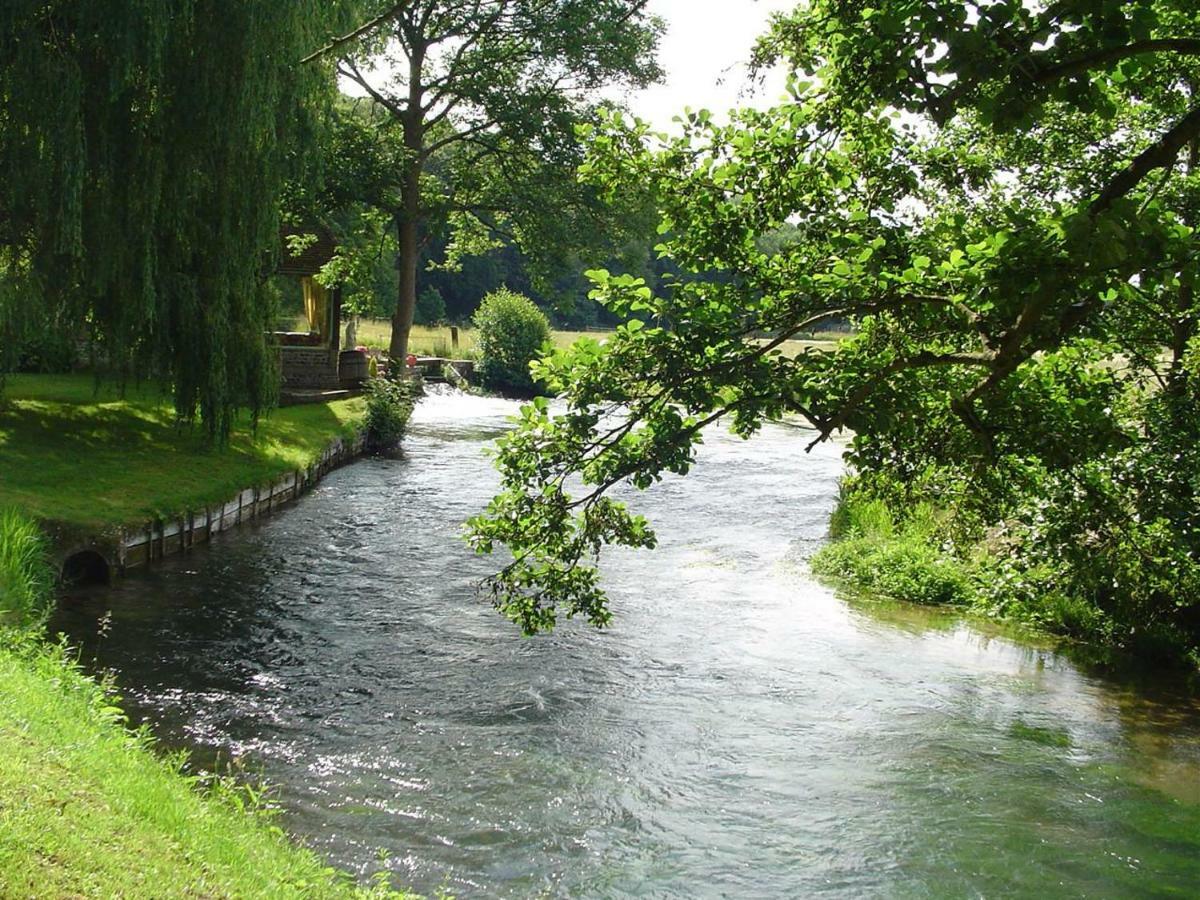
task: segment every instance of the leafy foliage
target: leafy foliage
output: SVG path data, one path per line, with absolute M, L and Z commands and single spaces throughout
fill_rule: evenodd
M 472 321 L 478 330 L 477 345 L 480 357 L 477 369 L 482 386 L 488 389 L 526 397 L 535 389 L 530 366 L 550 345 L 550 326 L 547 317 L 531 300 L 506 288 L 502 288 L 485 296 Z
M 943 605 L 965 605 L 972 596 L 971 580 L 965 567 L 931 541 L 937 527 L 927 506 L 919 508 L 898 527 L 888 506 L 880 500 L 844 504 L 842 508 L 849 522 L 839 540 L 823 549 L 813 562 L 813 570 L 819 574 L 848 581 L 883 596 L 919 603 Z
M 410 418 L 419 396 L 419 390 L 415 381 L 382 377 L 372 377 L 365 383 L 366 410 L 364 421 L 367 443 L 374 452 L 384 453 L 394 451 L 402 442 Z
M 498 454 L 504 489 L 473 531 L 482 550 L 506 543 L 516 559 L 492 582 L 499 606 L 529 622 L 552 623 L 556 605 L 606 621 L 606 600 L 592 577 L 563 574 L 590 565 L 603 544 L 652 545 L 645 522 L 605 498 L 620 483 L 646 488 L 665 471 L 686 472 L 705 427 L 721 418 L 747 438 L 765 421 L 797 416 L 814 429 L 814 443 L 847 429 L 855 433 L 849 457 L 865 484 L 877 478 L 893 512 L 923 500 L 950 511 L 941 528 L 961 549 L 1007 523 L 1029 522 L 1023 568 L 1041 578 L 1051 565 L 1058 593 L 1124 618 L 1127 630 L 1151 618 L 1199 637 L 1195 591 L 1172 589 L 1166 576 L 1200 554 L 1200 539 L 1189 516 L 1196 508 L 1196 459 L 1184 448 L 1195 427 L 1197 392 L 1188 357 L 1196 332 L 1197 227 L 1200 217 L 1199 10 L 1180 0 L 1052 4 L 815 0 L 780 18 L 759 47 L 759 62 L 781 61 L 793 69 L 790 101 L 767 111 L 744 110 L 722 125 L 704 111 L 689 114 L 679 137 L 659 136 L 613 116 L 591 132 L 583 177 L 604 194 L 652 196 L 661 213 L 659 252 L 680 268 L 675 285 L 661 294 L 637 277 L 594 271 L 594 295 L 616 314 L 634 317 L 604 346 L 580 345 L 540 364 L 537 372 L 566 405 L 562 414 L 534 408 Z M 783 356 L 781 342 L 835 320 L 853 321 L 857 333 L 836 348 Z M 1106 547 L 1042 565 L 1048 555 L 1095 540 Z M 553 535 L 576 535 L 545 554 L 536 543 Z
M 530 260 L 557 271 L 576 246 L 609 242 L 620 220 L 605 216 L 593 190 L 574 177 L 583 154 L 574 132 L 578 122 L 591 120 L 600 88 L 643 86 L 660 75 L 653 53 L 661 26 L 638 0 L 492 0 L 468 4 L 431 0 L 399 4 L 379 1 L 364 4 L 364 25 L 329 47 L 341 76 L 369 98 L 369 108 L 342 105 L 333 145 L 330 194 L 386 213 L 395 227 L 399 276 L 391 356 L 403 358 L 419 292 L 419 265 L 423 250 L 434 235 L 449 234 L 443 265 L 455 269 L 464 257 L 482 255 L 506 242 L 534 251 Z
M 160 376 L 173 385 L 178 413 L 188 419 L 199 413 L 214 436 L 227 436 L 236 406 L 262 409 L 277 391 L 274 354 L 264 334 L 270 330 L 270 296 L 264 286 L 264 265 L 278 249 L 278 201 L 284 178 L 300 166 L 314 126 L 311 100 L 329 84 L 328 70 L 296 65 L 325 35 L 342 5 L 290 0 L 181 0 L 111 4 L 65 0 L 12 0 L 0 10 L 0 373 L 14 365 L 4 353 L 48 317 L 69 337 L 90 340 L 96 355 L 123 377 Z

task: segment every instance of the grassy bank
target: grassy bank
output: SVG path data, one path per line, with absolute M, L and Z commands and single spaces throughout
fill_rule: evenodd
M 966 541 L 953 533 L 948 512 L 933 505 L 918 503 L 898 514 L 884 502 L 852 493 L 842 498 L 831 520 L 831 541 L 814 556 L 811 565 L 814 573 L 836 584 L 892 600 L 953 607 L 968 613 L 1084 644 L 1101 653 L 1119 651 L 1146 663 L 1200 671 L 1200 649 L 1182 632 L 1168 624 L 1125 619 L 1062 587 L 1049 567 L 1024 565 L 1003 541 L 985 536 Z
M 177 424 L 169 398 L 154 386 L 130 386 L 123 397 L 111 383 L 98 386 L 89 375 L 15 375 L 7 377 L 0 409 L 0 507 L 16 507 L 35 517 L 89 527 L 136 522 L 226 500 L 243 488 L 309 465 L 334 438 L 352 434 L 364 411 L 361 399 L 284 408 L 269 413 L 254 431 L 248 418 L 240 422 L 226 448 L 211 447 L 200 430 Z
M 154 897 L 330 897 L 399 896 L 380 886 L 368 892 L 321 862 L 315 854 L 290 842 L 284 833 L 272 823 L 247 790 L 222 781 L 205 784 L 181 771 L 183 758 L 158 756 L 146 732 L 130 732 L 113 694 L 80 671 L 64 648 L 43 642 L 39 628 L 50 602 L 50 579 L 37 530 L 28 519 L 8 511 L 0 516 L 0 895 L 15 897 Z

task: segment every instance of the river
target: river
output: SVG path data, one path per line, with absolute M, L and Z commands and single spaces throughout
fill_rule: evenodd
M 1052 651 L 966 624 L 955 616 L 902 605 L 846 602 L 808 576 L 805 560 L 824 538 L 842 467 L 836 445 L 804 454 L 805 434 L 775 425 L 748 443 L 713 429 L 692 475 L 668 480 L 637 500 L 661 537 L 657 551 L 612 553 L 603 566 L 616 618 L 605 633 L 568 621 L 552 635 L 527 640 L 477 596 L 475 585 L 496 563 L 473 555 L 460 538 L 462 522 L 485 504 L 497 480 L 481 450 L 507 426 L 514 404 L 463 395 L 440 395 L 420 405 L 400 460 L 367 460 L 335 473 L 288 511 L 131 579 L 60 613 L 56 622 L 98 667 L 115 670 L 132 716 L 147 719 L 166 744 L 191 748 L 199 765 L 229 759 L 273 783 L 285 825 L 333 862 L 364 876 L 387 867 L 397 882 L 431 894 L 443 886 L 461 897 L 767 897 L 1200 896 L 1200 698 L 1168 686 L 1102 677 Z

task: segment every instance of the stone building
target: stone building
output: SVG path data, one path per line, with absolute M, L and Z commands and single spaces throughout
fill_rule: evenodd
M 332 234 L 325 228 L 319 227 L 285 232 L 284 239 L 297 234 L 315 235 L 317 239 L 296 255 L 285 254 L 277 269 L 278 274 L 298 278 L 303 294 L 307 331 L 276 332 L 281 354 L 282 395 L 298 392 L 335 390 L 341 387 L 339 364 L 342 296 L 340 287 L 331 290 L 318 283 L 315 277 L 336 253 L 337 246 Z

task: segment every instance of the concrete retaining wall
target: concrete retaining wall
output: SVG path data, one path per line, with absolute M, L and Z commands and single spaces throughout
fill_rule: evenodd
M 319 460 L 306 469 L 289 473 L 269 484 L 247 488 L 226 502 L 187 513 L 179 517 L 112 529 L 100 534 L 79 534 L 74 528 L 48 523 L 47 529 L 54 551 L 54 560 L 60 575 L 75 560 L 102 558 L 107 566 L 107 576 L 111 579 L 169 556 L 185 552 L 196 544 L 205 543 L 217 534 L 271 513 L 306 493 L 327 473 L 361 456 L 365 440 L 360 436 L 353 440 L 338 440 L 325 449 Z

